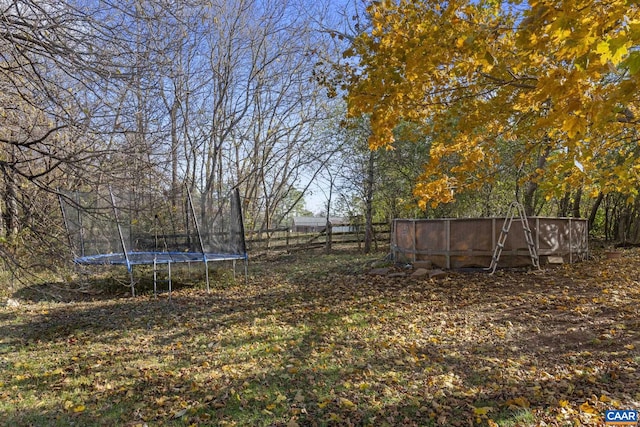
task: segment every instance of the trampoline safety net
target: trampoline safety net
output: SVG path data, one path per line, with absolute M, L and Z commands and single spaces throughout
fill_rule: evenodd
M 225 197 L 212 200 L 190 192 L 186 188 L 179 191 L 137 193 L 118 191 L 105 187 L 89 192 L 61 193 L 60 202 L 75 262 L 79 264 L 124 264 L 131 271 L 131 265 L 181 262 L 247 259 L 239 192 L 235 189 Z

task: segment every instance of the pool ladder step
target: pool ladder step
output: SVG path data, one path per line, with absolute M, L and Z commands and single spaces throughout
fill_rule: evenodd
M 531 229 L 529 225 L 527 216 L 523 206 L 517 202 L 512 202 L 509 208 L 504 222 L 495 248 L 493 254 L 491 264 L 487 269 L 492 275 L 496 269 L 509 232 L 517 213 L 519 219 L 522 223 L 523 230 L 531 259 L 532 264 L 535 268 L 540 269 L 539 258 L 532 235 Z

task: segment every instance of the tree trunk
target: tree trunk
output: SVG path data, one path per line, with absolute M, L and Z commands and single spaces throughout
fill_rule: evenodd
M 10 241 L 14 241 L 18 234 L 19 228 L 19 213 L 17 197 L 17 183 L 13 171 L 5 169 L 4 171 L 5 179 L 5 207 L 6 209 L 5 214 L 6 238 Z
M 5 184 L 4 201 L 5 208 L 4 217 L 5 232 L 4 236 L 11 242 L 17 237 L 19 229 L 19 213 L 17 196 L 18 194 L 18 187 L 16 179 L 16 172 L 9 166 L 2 166 L 2 174 L 4 177 Z M 11 146 L 8 154 L 11 162 L 14 162 L 16 157 L 16 148 Z M 10 134 L 13 140 L 13 133 Z
M 558 217 L 567 217 L 568 215 L 569 206 L 570 202 L 570 196 L 571 192 L 567 191 L 559 203 Z
M 325 231 L 326 233 L 326 238 L 325 253 L 330 255 L 332 248 L 332 225 L 330 221 L 331 203 L 332 199 L 333 183 L 333 178 L 330 174 L 330 178 L 329 195 L 327 200 L 326 223 L 326 227 Z
M 591 230 L 597 214 L 597 212 L 604 198 L 604 193 L 600 192 L 597 197 L 591 209 L 591 211 L 588 220 L 588 229 Z M 606 232 L 606 221 L 605 223 L 605 234 Z
M 178 179 L 178 148 L 177 121 L 178 103 L 177 99 L 178 94 L 173 95 L 176 97 L 174 100 L 170 110 L 171 132 L 171 194 L 170 196 L 171 206 L 175 209 L 177 205 Z
M 537 179 L 539 178 L 537 171 L 526 184 L 523 200 L 525 211 L 528 216 L 532 216 L 536 214 L 535 198 L 535 194 L 538 187 Z M 538 158 L 537 165 L 537 169 L 544 169 L 551 147 L 549 143 L 549 138 L 545 136 L 545 141 L 547 144 L 543 151 Z
M 332 226 L 331 222 L 327 219 L 325 233 L 326 231 L 326 237 L 325 252 L 326 254 L 330 254 L 332 249 Z
M 605 240 L 610 241 L 612 238 L 612 225 L 611 227 L 612 222 L 611 215 L 612 213 L 610 196 L 608 194 L 605 200 L 605 222 L 604 226 L 605 232 Z
M 579 187 L 577 191 L 575 197 L 573 201 L 572 210 L 572 216 L 575 218 L 579 218 L 581 217 L 580 212 L 580 208 L 582 193 L 582 187 Z
M 365 185 L 365 228 L 364 249 L 364 253 L 369 254 L 371 251 L 373 236 L 373 194 L 374 172 L 374 153 L 370 152 L 368 161 L 367 174 Z

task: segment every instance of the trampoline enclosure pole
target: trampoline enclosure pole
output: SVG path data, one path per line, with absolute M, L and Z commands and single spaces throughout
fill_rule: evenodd
M 206 253 L 200 229 L 197 218 L 196 213 L 192 199 L 191 193 L 188 187 L 186 187 L 189 204 L 191 209 L 194 221 L 194 225 L 196 229 L 202 253 L 205 269 L 205 273 L 207 293 L 211 292 L 210 291 L 209 277 L 208 266 L 208 262 Z
M 191 193 L 188 187 L 186 187 L 187 191 L 188 199 L 194 220 L 194 224 L 196 229 L 200 245 L 200 246 L 203 256 L 205 255 L 205 250 L 202 237 L 200 230 L 199 224 L 197 218 L 191 195 Z
M 109 186 L 109 191 L 117 227 L 120 240 L 128 271 L 129 271 L 132 296 L 135 297 L 135 286 L 133 274 L 133 268 L 130 262 L 128 254 L 126 248 L 119 218 L 114 196 L 111 188 Z
M 81 214 L 80 211 L 80 205 L 79 194 L 77 190 L 75 193 L 75 202 L 78 208 L 77 209 L 77 217 L 79 229 L 80 247 L 80 252 L 82 257 L 86 256 L 85 255 L 85 250 L 84 231 L 84 227 Z

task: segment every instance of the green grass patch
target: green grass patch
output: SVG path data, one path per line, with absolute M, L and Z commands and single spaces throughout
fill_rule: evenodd
M 145 291 L 137 298 L 127 297 L 127 287 L 107 275 L 80 289 L 94 294 L 84 299 L 63 292 L 61 283 L 35 284 L 12 295 L 21 305 L 0 311 L 0 416 L 6 425 L 108 425 L 333 426 L 337 425 L 386 426 L 527 426 L 575 423 L 598 426 L 605 410 L 615 407 L 633 408 L 640 397 L 636 305 L 640 292 L 627 278 L 640 263 L 629 256 L 629 266 L 620 267 L 620 277 L 605 286 L 617 298 L 603 298 L 593 275 L 607 265 L 577 265 L 540 273 L 504 272 L 495 276 L 461 274 L 438 280 L 392 279 L 366 274 L 367 266 L 381 254 L 364 257 L 347 253 L 252 262 L 248 284 L 241 275 L 234 281 L 228 270 L 212 276 L 212 292 L 206 294 L 201 277 L 176 270 L 177 286 L 171 300 Z M 604 347 L 589 340 L 608 332 L 616 339 Z M 32 296 L 49 293 L 68 297 L 68 301 Z M 579 310 L 553 308 L 574 306 L 580 301 Z M 117 291 L 106 291 L 110 282 Z
M 523 408 L 521 409 L 510 409 L 504 410 L 499 413 L 495 419 L 496 423 L 501 427 L 526 427 L 533 426 L 537 425 L 536 418 L 531 410 Z

